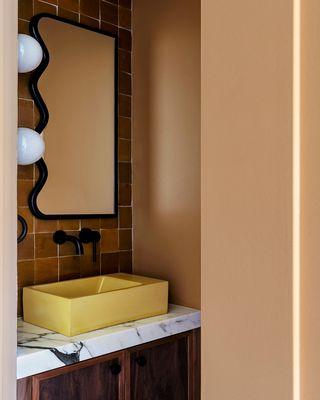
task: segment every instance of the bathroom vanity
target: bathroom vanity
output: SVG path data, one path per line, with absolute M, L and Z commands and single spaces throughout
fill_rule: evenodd
M 18 313 L 25 319 L 18 319 L 17 400 L 200 400 L 200 311 L 170 304 L 168 311 L 168 291 L 170 280 L 166 273 L 152 272 L 149 277 L 135 275 L 132 260 L 132 200 L 131 129 L 131 30 L 122 26 L 120 14 L 131 15 L 131 1 L 117 5 L 102 1 L 98 8 L 100 21 L 94 26 L 87 17 L 74 19 L 59 4 L 35 10 L 23 22 L 24 29 L 19 35 L 19 85 L 32 101 L 32 115 L 29 119 L 20 117 L 18 131 L 19 192 L 18 196 L 19 214 L 22 230 L 18 238 Z M 193 290 L 187 285 L 185 304 L 190 304 L 189 295 Z M 19 101 L 21 117 L 25 94 Z M 176 298 L 172 284 L 171 298 Z M 184 269 L 184 277 L 189 276 Z
M 119 325 L 84 334 L 71 338 L 37 327 L 19 320 L 18 325 L 18 347 L 17 368 L 18 372 L 17 395 L 18 400 L 162 400 L 200 400 L 200 312 L 186 307 L 170 305 L 168 314 Z

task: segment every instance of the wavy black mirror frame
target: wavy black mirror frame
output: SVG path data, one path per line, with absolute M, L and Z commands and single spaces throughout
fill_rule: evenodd
M 115 165 L 114 168 L 114 213 L 110 214 L 59 214 L 49 215 L 41 212 L 37 204 L 37 197 L 47 181 L 48 171 L 46 164 L 43 158 L 36 162 L 36 166 L 38 169 L 38 178 L 29 196 L 28 201 L 30 210 L 36 218 L 47 220 L 64 219 L 77 219 L 100 218 L 112 218 L 117 217 L 118 213 L 118 38 L 116 34 L 97 29 L 53 15 L 45 13 L 35 15 L 31 18 L 29 26 L 30 35 L 36 39 L 42 47 L 43 53 L 43 58 L 38 68 L 33 71 L 29 81 L 29 89 L 35 104 L 39 111 L 40 116 L 39 121 L 35 129 L 37 133 L 41 134 L 47 125 L 49 120 L 49 113 L 46 105 L 42 97 L 38 88 L 38 82 L 41 76 L 47 67 L 49 63 L 50 56 L 47 48 L 39 32 L 38 24 L 41 18 L 49 18 L 101 34 L 111 37 L 115 40 L 115 52 L 114 56 L 115 70 L 115 91 L 114 95 L 115 103 L 115 113 L 114 158 Z

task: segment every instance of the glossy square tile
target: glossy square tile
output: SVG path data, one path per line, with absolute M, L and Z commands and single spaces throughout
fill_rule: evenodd
M 117 252 L 113 253 L 109 253 L 101 254 L 101 274 L 108 274 L 115 273 L 119 272 L 119 254 L 120 253 Z
M 119 92 L 122 94 L 130 95 L 132 94 L 131 81 L 131 75 L 127 73 L 124 72 L 120 72 L 119 77 Z
M 130 118 L 131 116 L 131 96 L 120 94 L 119 97 L 119 116 L 123 117 L 127 117 Z
M 59 220 L 58 223 L 58 229 L 68 231 L 78 231 L 80 228 L 80 220 L 72 220 L 66 219 L 68 220 Z
M 119 184 L 119 205 L 122 206 L 130 206 L 131 204 L 131 196 L 132 198 L 131 185 L 129 184 Z
M 119 249 L 118 230 L 116 229 L 107 229 L 105 230 L 101 230 L 101 253 L 116 251 Z
M 119 7 L 119 26 L 126 29 L 131 29 L 131 11 L 129 8 Z
M 58 251 L 57 245 L 55 244 L 53 240 L 52 233 L 38 233 L 36 234 L 35 235 L 35 256 L 36 258 L 40 258 L 57 257 Z
M 90 218 L 88 219 L 81 219 L 80 224 L 81 222 L 81 228 L 89 228 L 95 230 L 99 230 L 100 228 L 100 219 L 98 218 Z
M 27 235 L 23 241 L 19 243 L 17 248 L 18 252 L 18 260 L 30 260 L 34 259 L 34 248 L 35 244 L 34 239 L 34 234 L 27 234 Z
M 130 0 L 119 0 L 119 6 L 125 7 L 131 9 L 132 7 L 132 1 Z
M 35 264 L 34 260 L 30 260 L 28 261 L 19 261 L 18 264 L 18 287 L 30 286 L 34 284 L 34 264 Z
M 60 281 L 79 278 L 80 276 L 80 260 L 81 256 L 71 256 L 69 257 L 63 257 L 59 259 L 59 279 Z
M 120 162 L 119 165 L 119 182 L 122 183 L 131 183 L 132 181 L 132 166 L 130 162 Z
M 65 8 L 65 9 L 77 12 L 79 12 L 79 6 L 80 0 L 59 0 L 59 7 Z
M 132 252 L 130 251 L 121 251 L 119 254 L 119 264 L 120 272 L 128 273 L 132 273 Z
M 131 52 L 121 49 L 120 48 L 118 53 L 119 65 L 119 70 L 131 74 Z
M 125 29 L 119 28 L 119 47 L 122 49 L 130 51 L 132 50 L 132 38 L 131 31 Z
M 35 218 L 35 232 L 38 233 L 51 233 L 55 232 L 58 228 L 58 221 L 56 220 L 40 220 L 42 219 Z
M 34 114 L 33 112 L 34 108 L 34 104 L 32 100 L 19 99 L 18 102 L 18 126 L 21 127 L 34 128 Z
M 100 25 L 100 29 L 105 32 L 114 34 L 118 34 L 118 27 L 107 22 L 103 21 L 101 21 Z
M 22 19 L 27 20 L 29 21 L 33 14 L 33 0 L 18 0 L 18 17 Z
M 131 140 L 119 139 L 118 143 L 119 147 L 119 162 L 127 162 L 131 161 Z
M 31 101 L 31 96 L 29 90 L 29 86 L 28 88 L 29 81 L 31 74 L 29 73 L 25 73 L 21 74 L 18 74 L 18 94 L 19 98 L 28 99 L 30 99 Z M 25 32 L 22 32 L 18 31 L 21 33 L 28 33 L 28 22 L 27 25 Z
M 18 179 L 28 179 L 32 180 L 33 178 L 34 170 L 34 166 L 32 165 L 18 165 L 18 176 L 17 174 Z
M 98 257 L 96 262 L 93 262 L 92 257 L 92 256 L 85 255 L 81 257 L 80 258 L 80 276 L 83 277 L 93 276 L 100 275 L 100 256 Z
M 71 21 L 78 22 L 79 22 L 79 14 L 76 12 L 65 9 L 61 7 L 59 7 L 58 10 L 58 15 L 61 17 Z
M 132 208 L 130 207 L 121 207 L 119 208 L 120 220 L 120 228 L 131 228 L 132 226 Z
M 36 259 L 35 262 L 35 284 L 42 284 L 46 283 L 57 282 L 58 280 L 58 258 L 45 258 L 43 259 Z
M 34 233 L 34 217 L 31 213 L 30 209 L 27 207 L 18 207 L 18 211 L 17 209 L 18 214 L 24 218 L 27 224 L 28 233 Z M 18 230 L 20 233 L 21 229 L 21 225 L 18 221 Z
M 131 138 L 131 119 L 129 118 L 121 117 L 120 115 L 119 120 L 119 136 L 120 138 L 129 139 Z
M 101 223 L 101 229 L 106 229 L 117 228 L 118 226 L 118 219 L 116 218 L 101 218 L 100 225 Z
M 33 187 L 33 183 L 32 180 L 20 180 L 19 178 L 18 183 L 18 189 L 17 187 L 18 193 L 18 206 L 28 206 L 28 198 L 31 191 Z
M 19 19 L 18 22 L 18 33 L 27 34 L 29 34 L 29 22 L 21 19 Z M 24 74 L 22 75 L 27 75 L 25 74 Z
M 80 3 L 80 13 L 94 18 L 99 19 L 99 13 L 100 15 L 99 8 L 99 0 L 81 0 Z
M 100 23 L 98 19 L 96 19 L 89 17 L 85 15 L 80 14 L 80 23 L 90 27 L 98 29 L 100 25 Z
M 47 13 L 55 15 L 57 15 L 57 6 L 55 5 L 46 3 L 39 0 L 34 0 L 34 13 L 36 14 L 43 13 Z
M 101 20 L 110 23 L 114 25 L 117 25 L 118 23 L 118 8 L 116 5 L 109 3 L 105 2 L 101 2 L 100 7 L 101 16 Z
M 119 249 L 122 250 L 131 250 L 132 248 L 132 230 L 130 229 L 120 229 L 119 234 Z

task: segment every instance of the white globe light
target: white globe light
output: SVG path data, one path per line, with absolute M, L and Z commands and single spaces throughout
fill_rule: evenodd
M 28 35 L 24 34 L 18 34 L 18 73 L 24 73 L 29 72 L 33 70 L 38 67 L 42 60 L 43 56 L 43 52 L 39 42 L 32 37 Z
M 39 160 L 43 156 L 45 148 L 45 144 L 42 136 L 35 131 L 31 129 L 21 127 L 23 128 L 18 128 L 17 155 L 19 165 L 27 165 L 32 164 Z

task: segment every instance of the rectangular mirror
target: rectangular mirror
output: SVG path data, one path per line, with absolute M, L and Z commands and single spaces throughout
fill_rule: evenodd
M 43 112 L 42 118 L 46 120 L 46 108 L 48 118 L 43 133 L 46 147 L 44 157 L 38 164 L 40 177 L 31 196 L 30 205 L 34 214 L 39 218 L 47 219 L 60 218 L 69 218 L 108 217 L 117 215 L 117 38 L 111 34 L 106 34 L 54 16 L 46 15 L 39 15 L 31 21 L 33 32 L 42 45 L 44 52 L 42 64 L 31 85 L 36 96 L 39 91 L 36 103 Z

